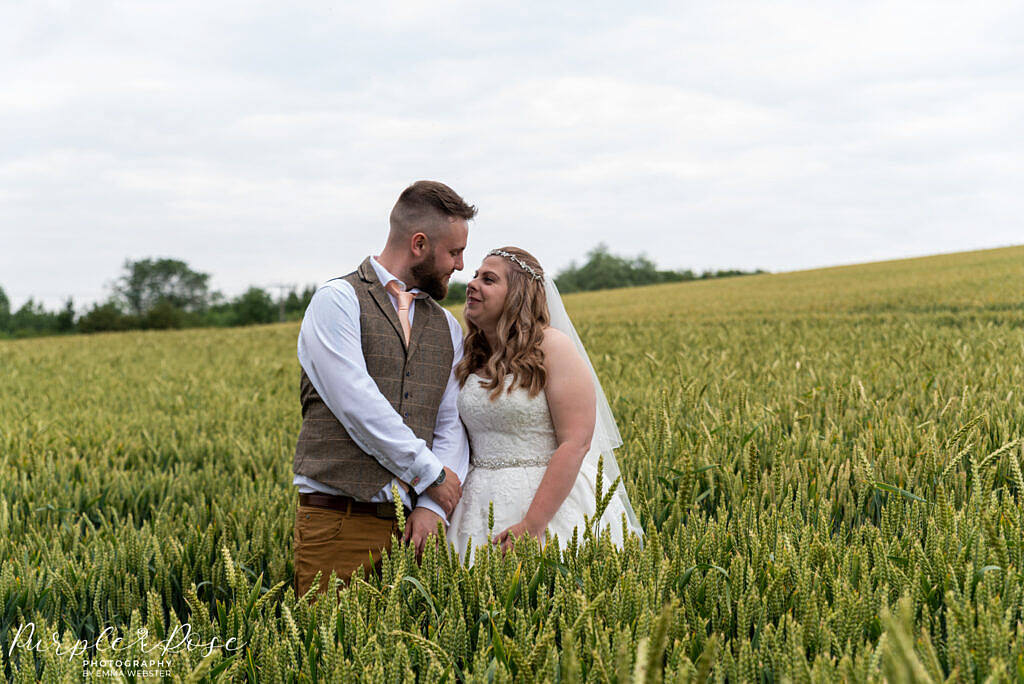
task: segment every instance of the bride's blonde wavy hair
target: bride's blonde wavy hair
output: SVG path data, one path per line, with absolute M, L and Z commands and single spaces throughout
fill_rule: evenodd
M 544 337 L 543 330 L 551 323 L 543 280 L 544 273 L 537 259 L 523 249 L 507 246 L 499 249 L 513 255 L 535 271 L 541 278 L 535 278 L 511 259 L 503 257 L 507 267 L 507 290 L 503 311 L 497 323 L 498 350 L 492 350 L 482 330 L 466 318 L 468 332 L 464 342 L 464 356 L 454 371 L 457 379 L 462 387 L 471 373 L 481 371 L 490 379 L 481 385 L 491 391 L 490 397 L 492 401 L 500 396 L 507 374 L 513 374 L 513 379 L 508 388 L 508 393 L 518 386 L 526 389 L 530 397 L 536 396 L 546 385 L 546 373 L 541 343 Z

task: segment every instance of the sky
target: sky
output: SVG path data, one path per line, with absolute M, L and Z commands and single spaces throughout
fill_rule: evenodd
M 378 2 L 42 2 L 0 3 L 0 283 L 16 308 L 31 295 L 53 309 L 70 295 L 80 307 L 106 298 L 126 259 L 174 257 L 211 276 L 211 286 L 232 297 L 252 285 L 311 284 L 348 272 L 385 243 L 389 210 L 402 189 L 417 179 L 442 180 L 480 210 L 471 226 L 463 282 L 490 248 L 512 244 L 533 252 L 550 272 L 563 268 L 602 242 L 620 256 L 646 255 L 663 268 L 791 270 L 1024 243 L 1024 5 L 1018 2 L 649 2 Z

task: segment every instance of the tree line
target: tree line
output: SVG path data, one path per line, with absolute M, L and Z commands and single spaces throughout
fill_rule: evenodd
M 698 273 L 691 270 L 660 270 L 653 261 L 643 255 L 631 258 L 611 254 L 607 246 L 601 243 L 587 253 L 585 262 L 579 265 L 574 261 L 567 267 L 556 274 L 554 279 L 560 293 L 568 293 L 717 278 L 767 273 L 763 270 L 745 271 L 736 269 L 720 270 L 707 270 Z M 466 284 L 452 281 L 445 304 L 465 302 Z
M 251 287 L 243 294 L 230 299 L 209 287 L 210 274 L 195 271 L 179 259 L 147 259 L 125 261 L 123 274 L 112 284 L 110 296 L 104 301 L 94 304 L 81 314 L 76 313 L 73 300 L 69 298 L 61 310 L 48 311 L 32 297 L 16 311 L 11 311 L 9 300 L 0 286 L 0 336 L 25 337 L 79 332 L 84 333 L 141 329 L 166 329 L 196 327 L 224 327 L 300 319 L 316 288 L 311 284 L 301 291 L 293 289 L 277 300 L 263 288 Z
M 707 279 L 766 273 L 762 270 L 746 271 L 733 269 L 727 270 L 707 270 L 697 273 L 692 270 L 659 270 L 653 261 L 643 255 L 633 258 L 622 257 L 609 253 L 607 245 L 600 244 L 587 254 L 587 260 L 579 266 L 574 262 L 555 276 L 555 282 L 560 292 L 565 293 Z
M 255 286 L 231 300 L 209 288 L 210 275 L 192 270 L 184 261 L 166 258 L 126 260 L 122 274 L 113 284 L 107 300 L 94 304 L 82 313 L 78 314 L 70 297 L 58 311 L 48 311 L 32 297 L 13 313 L 5 291 L 0 286 L 0 337 L 27 337 L 45 335 L 150 329 L 238 326 L 300 319 L 316 289 L 313 284 L 301 290 L 293 289 L 275 299 L 267 290 Z M 720 270 L 697 273 L 690 270 L 660 270 L 645 256 L 630 258 L 610 254 L 606 245 L 600 244 L 587 254 L 587 260 L 579 265 L 575 262 L 556 274 L 555 281 L 560 291 L 565 293 L 753 274 L 765 271 Z M 444 306 L 465 302 L 466 284 L 452 280 Z

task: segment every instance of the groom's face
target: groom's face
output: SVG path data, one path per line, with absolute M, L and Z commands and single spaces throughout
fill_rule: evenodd
M 439 231 L 431 242 L 429 250 L 420 262 L 411 267 L 414 284 L 434 299 L 439 301 L 444 299 L 447 295 L 449 280 L 454 271 L 463 269 L 463 253 L 466 247 L 468 236 L 468 225 L 464 219 L 450 219 L 447 230 Z

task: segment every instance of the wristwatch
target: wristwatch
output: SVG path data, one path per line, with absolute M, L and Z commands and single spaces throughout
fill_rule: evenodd
M 446 469 L 442 468 L 441 472 L 437 478 L 430 486 L 435 487 L 433 486 L 438 486 L 444 483 L 446 479 Z

